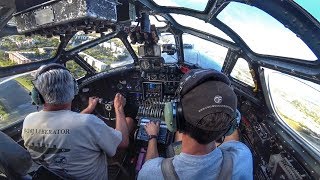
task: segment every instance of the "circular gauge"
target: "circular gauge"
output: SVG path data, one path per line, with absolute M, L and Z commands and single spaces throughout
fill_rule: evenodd
M 117 89 L 121 90 L 122 88 L 123 90 L 123 85 L 120 83 L 117 84 Z
M 148 70 L 150 67 L 150 63 L 147 61 L 141 61 L 140 65 L 141 69 L 146 70 Z
M 134 87 L 135 92 L 136 91 L 140 91 L 140 84 L 138 82 Z
M 156 80 L 157 79 L 157 75 L 155 74 L 151 74 L 149 80 Z
M 163 73 L 159 74 L 159 78 L 162 80 L 166 80 L 166 74 L 161 74 Z
M 174 74 L 170 74 L 169 77 L 170 80 L 175 80 L 175 75 Z

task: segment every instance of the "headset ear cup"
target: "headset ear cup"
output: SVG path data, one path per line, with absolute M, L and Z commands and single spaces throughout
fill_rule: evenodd
M 232 121 L 230 127 L 225 134 L 225 136 L 228 136 L 232 134 L 238 127 L 240 123 L 241 118 L 241 114 L 237 108 L 236 112 L 235 117 Z
M 175 116 L 174 104 L 175 105 L 173 102 L 167 102 L 166 104 L 165 102 L 164 113 L 164 117 L 167 127 L 170 132 L 176 132 L 177 130 L 177 118 Z
M 32 103 L 36 105 L 42 105 L 44 104 L 44 100 L 42 96 L 36 88 L 34 87 L 31 91 L 31 97 L 33 102 Z
M 185 120 L 183 114 L 182 104 L 180 100 L 179 102 L 176 103 L 176 112 L 177 116 L 176 114 L 177 118 L 176 117 L 177 121 L 176 119 L 177 122 L 177 128 L 178 130 L 183 132 L 185 129 Z

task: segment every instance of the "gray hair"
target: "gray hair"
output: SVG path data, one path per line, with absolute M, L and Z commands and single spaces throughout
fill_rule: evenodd
M 53 69 L 40 74 L 33 82 L 36 88 L 42 96 L 45 102 L 45 103 L 50 104 L 56 105 L 61 104 L 71 103 L 75 95 L 75 84 L 73 76 L 71 75 L 69 71 L 62 69 Z M 36 74 L 41 71 L 41 69 L 44 67 L 40 67 L 37 72 Z

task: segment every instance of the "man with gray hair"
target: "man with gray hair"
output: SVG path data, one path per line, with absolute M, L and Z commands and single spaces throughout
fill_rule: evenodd
M 25 146 L 30 153 L 33 160 L 55 172 L 63 172 L 70 175 L 76 179 L 108 179 L 107 164 L 107 156 L 110 157 L 114 156 L 118 147 L 127 147 L 129 143 L 129 134 L 127 122 L 132 118 L 126 118 L 124 113 L 125 99 L 120 93 L 116 94 L 114 102 L 116 117 L 116 128 L 114 129 L 108 126 L 101 120 L 95 116 L 90 114 L 94 109 L 99 99 L 95 97 L 90 97 L 87 108 L 80 113 L 71 111 L 71 103 L 78 90 L 76 81 L 68 70 L 63 66 L 59 64 L 50 64 L 39 68 L 36 73 L 33 83 L 34 87 L 32 94 L 33 101 L 38 105 L 43 105 L 43 110 L 29 114 L 25 119 L 23 125 L 22 136 Z

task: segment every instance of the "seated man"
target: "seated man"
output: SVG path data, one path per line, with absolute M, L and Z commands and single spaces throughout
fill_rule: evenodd
M 58 64 L 50 64 L 39 68 L 33 82 L 35 87 L 32 94 L 34 101 L 43 101 L 42 103 L 36 102 L 38 104 L 43 104 L 43 110 L 29 114 L 25 119 L 23 125 L 22 136 L 25 146 L 30 153 L 33 160 L 38 163 L 43 165 L 55 172 L 64 172 L 76 179 L 108 179 L 107 164 L 107 156 L 110 157 L 114 156 L 118 147 L 127 147 L 129 143 L 128 128 L 124 112 L 125 98 L 119 93 L 115 95 L 114 103 L 116 118 L 116 128 L 114 129 L 108 126 L 101 120 L 95 116 L 90 114 L 94 109 L 98 101 L 98 98 L 91 97 L 87 108 L 80 113 L 71 111 L 71 103 L 78 90 L 75 79 L 65 67 Z
M 231 125 L 235 118 L 237 105 L 237 98 L 233 90 L 230 86 L 230 81 L 226 76 L 219 72 L 213 72 L 206 70 L 193 70 L 182 78 L 180 92 L 178 92 L 182 108 L 183 121 L 181 120 L 182 125 L 179 130 L 182 134 L 182 142 L 181 153 L 173 157 L 173 159 L 169 164 L 164 163 L 164 158 L 158 157 L 157 142 L 156 137 L 159 131 L 159 124 L 149 123 L 145 127 L 149 137 L 148 147 L 146 157 L 146 161 L 138 175 L 138 180 L 149 179 L 243 179 L 253 179 L 253 174 L 252 155 L 248 147 L 239 141 L 238 130 L 235 130 L 231 135 L 224 138 L 226 133 L 231 129 Z M 224 139 L 222 144 L 216 144 L 216 140 Z M 170 174 L 165 168 L 169 166 Z M 220 76 L 215 79 L 214 76 Z

